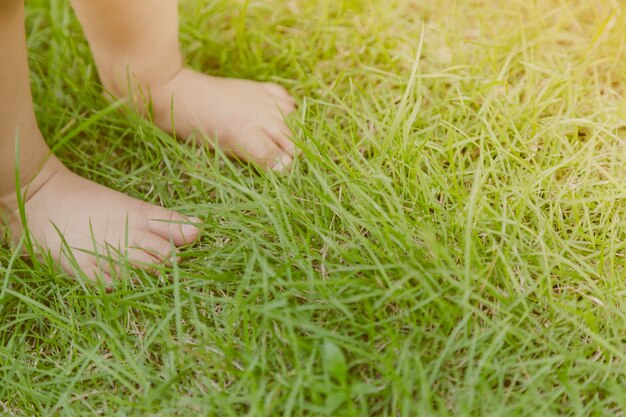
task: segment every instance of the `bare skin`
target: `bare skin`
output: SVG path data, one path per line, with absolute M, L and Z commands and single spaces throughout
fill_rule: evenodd
M 15 174 L 16 137 L 20 139 L 20 192 L 25 202 L 26 224 L 38 251 L 51 254 L 69 274 L 75 276 L 82 272 L 90 279 L 111 282 L 120 258 L 128 259 L 139 267 L 151 268 L 169 258 L 174 247 L 192 242 L 197 238 L 198 230 L 193 224 L 196 219 L 188 219 L 178 213 L 137 200 L 80 177 L 65 168 L 59 160 L 51 154 L 37 126 L 34 114 L 28 76 L 24 27 L 23 0 L 1 0 L 0 5 L 0 95 L 0 221 L 0 226 L 6 225 L 16 241 L 24 231 L 18 209 L 18 197 L 15 190 L 16 179 Z M 112 262 L 97 260 L 113 256 Z
M 174 125 L 177 136 L 186 137 L 196 131 L 202 133 L 203 137 L 214 138 L 212 145 L 243 160 L 251 160 L 263 167 L 281 171 L 290 165 L 296 152 L 296 148 L 290 138 L 290 131 L 284 120 L 284 116 L 295 110 L 295 103 L 289 94 L 281 87 L 275 84 L 243 80 L 212 77 L 183 68 L 167 83 L 152 89 L 151 97 L 153 102 L 154 122 L 166 131 L 173 131 L 171 112 L 173 96 Z
M 137 266 L 151 268 L 167 259 L 175 247 L 194 241 L 198 233 L 194 219 L 188 219 L 178 213 L 139 201 L 84 179 L 69 171 L 50 152 L 37 126 L 29 87 L 23 21 L 23 0 L 1 0 L 0 5 L 0 79 L 3 83 L 0 93 L 0 215 L 16 240 L 25 230 L 18 211 L 18 196 L 15 191 L 16 136 L 20 144 L 19 166 L 21 191 L 25 206 L 27 228 L 39 251 L 51 254 L 69 274 L 76 275 L 81 271 L 92 279 L 112 280 L 120 258 L 125 258 Z M 281 170 L 291 164 L 295 151 L 284 117 L 295 109 L 295 102 L 285 89 L 275 84 L 213 77 L 184 68 L 178 43 L 177 0 L 73 0 L 73 5 L 86 33 L 104 86 L 119 98 L 127 100 L 145 115 L 145 99 L 149 98 L 153 111 L 153 120 L 159 127 L 183 137 L 199 132 L 209 138 L 211 145 L 240 158 L 253 161 L 266 168 Z M 99 261 L 112 256 L 112 261 Z
M 244 160 L 250 160 L 265 168 L 282 170 L 291 163 L 296 151 L 284 117 L 295 110 L 295 101 L 284 88 L 276 84 L 208 76 L 184 67 L 178 43 L 178 23 L 177 0 L 71 0 L 93 52 L 103 86 L 119 98 L 128 98 L 139 111 L 145 113 L 145 100 L 150 99 L 155 125 L 184 138 L 197 131 L 209 139 L 209 145 Z
M 71 172 L 53 156 L 45 165 L 40 174 L 31 182 L 32 192 L 26 192 L 27 200 L 25 207 L 28 228 L 39 252 L 51 254 L 65 271 L 74 276 L 82 272 L 91 280 L 102 280 L 110 284 L 118 271 L 117 266 L 120 260 L 127 260 L 136 267 L 151 268 L 168 260 L 177 246 L 193 242 L 197 238 L 198 230 L 192 223 L 196 219 L 188 219 L 176 212 L 143 202 L 90 181 Z M 12 234 L 17 237 L 22 233 L 23 228 L 14 195 L 1 199 L 7 213 Z

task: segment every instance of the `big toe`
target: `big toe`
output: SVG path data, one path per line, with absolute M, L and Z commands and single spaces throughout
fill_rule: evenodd
M 179 246 L 191 243 L 197 239 L 199 231 L 197 225 L 200 221 L 195 218 L 188 218 L 175 211 L 165 209 L 157 206 L 149 205 L 145 205 L 142 212 L 146 219 L 148 230 L 161 238 L 172 242 L 175 246 Z

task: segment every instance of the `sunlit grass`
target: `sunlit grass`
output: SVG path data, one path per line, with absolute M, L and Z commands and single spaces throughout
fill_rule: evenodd
M 259 173 L 190 143 L 182 145 L 137 116 L 111 108 L 101 91 L 87 46 L 67 2 L 35 0 L 27 2 L 32 80 L 40 127 L 67 166 L 102 184 L 203 219 L 202 242 L 181 252 L 176 262 L 152 275 L 126 267 L 115 291 L 108 293 L 69 279 L 49 265 L 30 263 L 0 247 L 0 410 L 7 415 L 413 416 L 623 415 L 626 408 L 626 313 L 624 309 L 626 237 L 625 69 L 626 18 L 619 2 L 437 1 L 394 0 L 383 2 L 347 0 L 187 1 L 182 5 L 182 41 L 189 65 L 212 74 L 281 82 L 299 99 L 299 113 L 290 122 L 303 153 L 287 175 Z

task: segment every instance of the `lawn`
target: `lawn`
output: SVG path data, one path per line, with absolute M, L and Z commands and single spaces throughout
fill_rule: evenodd
M 0 414 L 10 416 L 551 416 L 625 415 L 626 403 L 626 13 L 618 1 L 404 0 L 186 0 L 181 5 L 181 39 L 188 65 L 211 74 L 280 82 L 299 100 L 299 111 L 289 120 L 302 154 L 288 174 L 264 173 L 168 135 L 104 98 L 86 41 L 66 0 L 27 0 L 31 76 L 40 127 L 58 156 L 74 171 L 110 187 L 203 219 L 202 241 L 183 250 L 172 264 L 150 274 L 125 265 L 114 292 L 69 279 L 50 264 L 24 260 L 0 246 Z

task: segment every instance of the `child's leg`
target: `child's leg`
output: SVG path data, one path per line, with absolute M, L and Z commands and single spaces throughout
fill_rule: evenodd
M 276 84 L 212 77 L 184 68 L 178 44 L 178 29 L 177 0 L 71 0 L 91 46 L 103 85 L 119 97 L 134 96 L 136 101 L 140 90 L 151 97 L 155 123 L 165 130 L 172 131 L 171 109 L 173 98 L 174 124 L 177 135 L 185 137 L 197 130 L 215 139 L 219 148 L 244 159 L 250 159 L 264 166 L 279 169 L 291 163 L 295 151 L 288 128 L 282 117 L 295 109 L 295 103 L 286 90 Z M 129 74 L 133 80 L 129 88 Z
M 34 115 L 30 88 L 26 49 L 24 37 L 23 5 L 21 0 L 1 0 L 0 5 L 0 159 L 0 195 L 6 195 L 15 191 L 15 138 L 18 133 L 21 146 L 20 164 L 21 180 L 23 182 L 32 177 L 49 152 L 48 148 L 40 134 Z
M 107 247 L 123 251 L 133 263 L 149 266 L 158 263 L 171 252 L 170 240 L 177 246 L 196 239 L 197 230 L 194 226 L 166 223 L 158 219 L 183 223 L 189 221 L 177 213 L 133 199 L 80 177 L 68 170 L 51 154 L 36 124 L 29 83 L 24 24 L 23 0 L 0 0 L 0 228 L 6 221 L 13 236 L 19 236 L 22 230 L 15 187 L 15 173 L 16 135 L 20 139 L 20 180 L 24 197 L 27 222 L 32 237 L 41 250 L 48 251 L 57 258 L 64 269 L 73 274 L 72 266 L 63 252 L 63 245 L 57 229 L 61 231 L 81 270 L 91 278 L 101 277 L 109 281 L 109 264 L 101 268 L 96 265 L 96 257 L 84 251 L 94 251 L 94 242 L 99 253 L 107 254 Z

